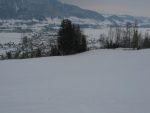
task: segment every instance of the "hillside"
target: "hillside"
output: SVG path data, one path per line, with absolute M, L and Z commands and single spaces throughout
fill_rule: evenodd
M 149 113 L 150 111 L 150 89 L 149 91 L 150 81 L 149 71 L 150 63 L 149 59 L 150 57 L 150 50 L 131 51 L 115 50 L 96 50 L 76 55 L 68 56 L 55 57 L 45 58 L 41 58 L 25 60 L 16 60 L 0 61 L 0 113 Z
M 31 19 L 35 18 L 38 19 L 44 19 L 47 17 L 61 17 L 63 18 L 65 16 L 73 16 L 83 18 L 91 18 L 100 20 L 104 20 L 104 17 L 100 14 L 96 12 L 88 10 L 85 10 L 73 5 L 64 4 L 56 0 L 0 0 L 0 18 L 3 19 Z
M 78 18 L 77 20 L 76 18 L 76 23 L 86 23 L 86 27 L 88 23 L 90 26 L 92 22 L 93 23 L 97 25 L 110 26 L 108 25 L 117 26 L 125 26 L 127 22 L 131 22 L 132 23 L 136 21 L 138 21 L 140 27 L 150 27 L 150 18 L 146 17 L 136 17 L 128 15 L 102 14 L 95 11 L 87 10 L 88 9 L 83 9 L 77 6 L 63 3 L 57 0 L 0 0 L 0 20 L 9 20 L 13 19 L 30 20 L 35 19 L 40 20 L 44 20 L 48 18 L 50 19 L 57 18 L 61 19 L 66 18 L 72 18 L 70 17 Z

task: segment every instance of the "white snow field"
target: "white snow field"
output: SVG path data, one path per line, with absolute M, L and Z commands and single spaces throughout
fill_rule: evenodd
M 3 44 L 7 43 L 12 42 L 16 44 L 20 42 L 21 40 L 21 33 L 0 33 L 0 43 Z
M 10 60 L 0 61 L 0 113 L 150 113 L 150 49 L 137 51 L 116 49 L 118 50 L 98 50 L 70 56 L 50 57 L 33 59 L 19 60 Z
M 20 43 L 22 37 L 24 37 L 21 35 L 28 35 L 26 36 L 30 35 L 30 33 L 28 34 L 29 33 L 24 34 L 18 33 L 13 33 L 10 32 L 6 33 L 0 33 L 0 44 L 3 44 L 7 43 L 12 42 L 16 44 Z M 86 28 L 82 29 L 83 33 L 87 36 L 87 39 L 99 39 L 101 34 L 105 34 L 107 37 L 109 29 L 110 28 L 106 27 L 104 28 L 96 28 L 98 29 L 90 28 Z M 148 33 L 150 32 L 150 28 L 139 28 L 139 33 L 142 33 L 143 35 L 148 32 Z M 39 25 L 38 27 L 40 29 L 41 29 Z

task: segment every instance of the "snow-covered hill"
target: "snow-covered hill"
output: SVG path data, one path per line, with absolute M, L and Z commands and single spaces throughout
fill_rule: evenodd
M 150 69 L 149 71 L 150 63 L 149 59 L 150 57 L 150 49 L 146 50 L 135 51 L 115 50 L 102 50 L 92 51 L 76 55 L 45 58 L 41 58 L 25 60 L 16 60 L 0 61 L 0 113 L 149 113 L 150 111 L 150 87 L 149 89 L 150 84 L 149 79 L 150 81 Z
M 137 17 L 129 15 L 111 15 L 103 14 L 103 15 L 105 18 L 104 24 L 105 23 L 104 25 L 107 25 L 108 22 L 112 23 L 109 25 L 118 26 L 126 26 L 127 23 L 135 23 L 135 20 L 137 22 L 139 27 L 150 27 L 150 18 L 148 17 Z
M 150 27 L 150 18 L 142 17 L 136 17 L 128 15 L 117 15 L 103 14 L 93 11 L 87 9 L 83 9 L 77 6 L 63 3 L 58 0 L 15 0 L 0 0 L 0 19 L 4 20 L 7 19 L 13 19 L 30 20 L 35 19 L 40 20 L 44 20 L 47 18 L 55 18 L 59 17 L 59 19 L 75 17 L 73 20 L 76 19 L 78 23 L 92 25 L 103 25 L 108 26 L 106 25 L 121 26 L 125 26 L 127 22 L 132 22 L 132 24 L 135 20 L 138 21 L 140 27 Z M 0 24 L 1 26 L 1 22 Z
M 31 19 L 35 18 L 41 20 L 45 19 L 47 17 L 60 17 L 62 18 L 66 16 L 75 16 L 81 18 L 90 18 L 95 19 L 104 20 L 104 17 L 100 14 L 96 12 L 88 10 L 85 10 L 76 6 L 63 3 L 57 0 L 22 0 L 0 0 L 0 18 L 5 19 Z

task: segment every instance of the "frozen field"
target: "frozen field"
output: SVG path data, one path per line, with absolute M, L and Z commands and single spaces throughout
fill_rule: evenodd
M 92 51 L 76 55 L 62 57 L 57 57 L 41 58 L 25 60 L 14 60 L 0 61 L 0 113 L 150 113 L 150 50 L 148 49 L 146 50 L 135 51 L 115 50 L 100 50 Z

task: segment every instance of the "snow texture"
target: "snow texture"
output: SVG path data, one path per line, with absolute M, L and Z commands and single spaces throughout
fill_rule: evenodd
M 21 33 L 0 33 L 0 43 L 3 44 L 7 43 L 12 42 L 16 44 L 20 42 L 21 40 Z
M 92 51 L 76 55 L 44 58 L 31 59 L 23 60 L 16 60 L 0 61 L 0 113 L 150 113 L 150 71 L 150 49 L 137 51 L 125 50 L 116 49 L 118 50 L 100 50 Z

